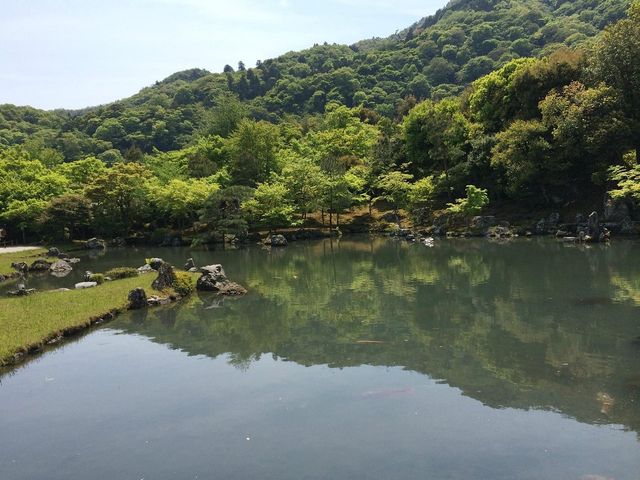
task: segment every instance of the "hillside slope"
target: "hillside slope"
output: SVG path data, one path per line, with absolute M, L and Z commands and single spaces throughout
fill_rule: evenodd
M 237 69 L 227 66 L 224 73 L 212 73 L 199 69 L 178 72 L 131 97 L 108 105 L 77 111 L 46 112 L 26 107 L 0 106 L 0 147 L 25 143 L 56 148 L 69 161 L 91 154 L 112 158 L 134 146 L 146 152 L 156 149 L 167 151 L 181 148 L 190 143 L 194 133 L 208 123 L 207 111 L 221 104 L 230 92 L 241 100 L 254 118 L 275 121 L 288 114 L 304 116 L 323 112 L 326 104 L 333 101 L 349 106 L 362 105 L 383 116 L 394 117 L 399 111 L 404 112 L 418 100 L 428 98 L 438 99 L 457 94 L 469 83 L 515 58 L 544 55 L 563 45 L 574 46 L 587 41 L 607 25 L 624 16 L 629 0 L 452 0 L 445 8 L 389 38 L 365 40 L 352 45 L 316 45 L 307 50 L 287 53 L 277 58 L 259 62 L 255 68 L 247 68 L 240 62 Z

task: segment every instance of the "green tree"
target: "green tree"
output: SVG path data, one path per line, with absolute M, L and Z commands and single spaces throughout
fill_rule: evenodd
M 392 205 L 394 213 L 399 224 L 398 210 L 407 207 L 412 186 L 410 181 L 413 179 L 413 175 L 408 174 L 397 171 L 392 171 L 383 175 L 379 178 L 378 185 L 382 192 L 382 197 Z
M 234 186 L 223 189 L 221 189 L 214 193 L 205 201 L 201 214 L 200 221 L 207 226 L 210 232 L 220 234 L 224 238 L 228 233 L 240 237 L 246 237 L 248 230 L 248 224 L 242 209 L 242 204 L 251 198 L 253 193 L 253 189 L 242 186 Z
M 146 208 L 149 204 L 148 199 L 148 181 L 151 176 L 150 172 L 142 165 L 135 163 L 126 163 L 115 165 L 96 178 L 85 188 L 85 195 L 92 201 L 94 215 L 96 222 L 96 228 L 109 233 L 126 234 L 136 225 L 143 221 Z
M 607 28 L 599 37 L 595 45 L 592 59 L 592 64 L 595 76 L 619 91 L 623 98 L 623 105 L 627 116 L 631 122 L 630 129 L 632 133 L 631 140 L 633 148 L 635 148 L 637 159 L 640 163 L 640 1 L 634 0 L 628 12 L 628 18 L 620 21 Z
M 91 203 L 84 195 L 75 193 L 70 193 L 57 197 L 53 198 L 49 201 L 39 217 L 38 222 L 42 229 L 43 233 L 56 240 L 63 240 L 87 238 L 93 221 L 93 217 Z
M 278 164 L 276 155 L 279 144 L 279 131 L 276 126 L 264 121 L 257 122 L 243 119 L 228 140 L 228 146 L 231 168 L 231 175 L 235 182 L 242 185 L 251 186 L 267 181 L 270 175 L 278 170 Z
M 242 204 L 242 209 L 247 213 L 252 225 L 262 228 L 267 228 L 271 231 L 276 228 L 287 227 L 291 225 L 294 208 L 287 200 L 288 194 L 287 187 L 281 182 L 277 180 L 266 183 L 262 183 L 258 185 L 254 192 L 253 197 Z
M 473 185 L 468 185 L 466 188 L 466 197 L 458 199 L 453 203 L 449 203 L 447 210 L 450 213 L 456 215 L 460 215 L 468 217 L 478 215 L 485 206 L 489 204 L 489 200 L 488 193 L 486 189 L 479 188 Z

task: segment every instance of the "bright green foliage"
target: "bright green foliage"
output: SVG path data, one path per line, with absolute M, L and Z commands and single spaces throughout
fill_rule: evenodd
M 144 166 L 134 163 L 116 164 L 97 178 L 86 188 L 85 194 L 93 203 L 94 215 L 101 230 L 110 233 L 126 233 L 133 226 L 142 221 L 144 212 L 147 206 L 145 201 L 148 191 L 148 180 L 151 174 Z
M 466 198 L 457 199 L 454 203 L 448 203 L 448 212 L 455 215 L 472 216 L 479 214 L 485 206 L 489 204 L 489 200 L 488 193 L 486 189 L 479 188 L 473 185 L 468 185 L 466 188 Z
M 250 186 L 266 181 L 272 172 L 278 169 L 276 153 L 279 146 L 279 131 L 277 127 L 265 121 L 256 122 L 248 120 L 242 120 L 227 142 L 231 167 L 231 174 L 235 183 Z
M 184 297 L 189 295 L 195 291 L 195 283 L 194 279 L 192 275 L 186 272 L 177 271 L 175 274 L 175 279 L 172 287 L 175 291 L 175 292 Z
M 55 170 L 66 178 L 70 184 L 70 188 L 76 191 L 82 191 L 86 185 L 88 185 L 98 177 L 105 173 L 107 167 L 104 162 L 94 157 L 87 157 L 87 158 L 59 165 Z
M 513 195 L 517 196 L 524 193 L 521 189 L 532 185 L 537 178 L 543 175 L 548 176 L 565 169 L 567 165 L 554 163 L 550 155 L 551 147 L 546 138 L 547 129 L 541 122 L 534 120 L 530 121 L 516 120 L 505 130 L 496 135 L 496 144 L 493 150 L 492 166 L 504 171 L 506 190 Z
M 306 214 L 316 211 L 319 206 L 323 190 L 323 186 L 325 178 L 319 166 L 310 160 L 303 158 L 290 159 L 282 169 L 281 181 L 286 189 L 286 195 L 288 200 L 295 208 L 297 213 L 301 214 L 304 218 Z
M 167 218 L 180 229 L 191 224 L 199 218 L 199 208 L 204 204 L 205 200 L 218 190 L 219 186 L 206 180 L 195 179 L 187 180 L 174 179 L 163 185 L 156 181 L 148 184 L 149 191 L 148 196 L 155 207 L 161 214 L 163 218 Z
M 433 205 L 434 200 L 435 202 L 437 191 L 437 186 L 433 176 L 429 176 L 421 179 L 412 184 L 408 194 L 408 204 L 409 208 L 413 213 L 421 209 L 430 209 Z
M 378 182 L 378 186 L 382 191 L 382 198 L 386 199 L 393 207 L 394 212 L 397 214 L 398 210 L 406 207 L 408 203 L 409 198 L 412 187 L 411 182 L 413 175 L 403 173 L 399 171 L 392 171 L 382 176 L 381 176 Z
M 629 198 L 640 202 L 640 165 L 628 161 L 629 166 L 622 166 L 620 165 L 611 167 L 609 171 L 609 180 L 616 183 L 616 188 L 610 191 L 609 194 L 614 198 L 622 199 L 625 198 Z M 629 155 L 626 160 L 631 160 L 631 155 Z
M 636 150 L 637 159 L 640 159 L 640 2 L 635 0 L 629 10 L 629 17 L 620 21 L 606 29 L 596 42 L 592 62 L 595 75 L 609 85 L 615 88 L 622 95 L 623 103 L 627 117 L 633 122 L 630 126 L 633 133 L 633 146 Z
M 470 125 L 460 109 L 460 102 L 455 99 L 438 102 L 426 101 L 413 108 L 404 121 L 403 128 L 408 160 L 412 163 L 412 170 L 426 175 L 435 171 L 444 171 L 446 175 L 451 168 L 463 160 L 465 155 Z
M 288 227 L 292 222 L 292 216 L 294 212 L 294 207 L 287 201 L 287 188 L 281 181 L 273 181 L 272 182 L 259 184 L 255 190 L 252 198 L 246 201 L 242 204 L 242 208 L 247 214 L 252 225 L 267 228 L 270 230 L 280 227 Z

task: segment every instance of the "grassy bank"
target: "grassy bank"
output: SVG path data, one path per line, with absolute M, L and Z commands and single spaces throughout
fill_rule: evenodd
M 13 275 L 17 272 L 11 267 L 11 263 L 24 262 L 30 264 L 37 258 L 46 258 L 47 249 L 43 248 L 36 249 L 18 252 L 6 253 L 0 253 L 0 275 L 6 276 L 8 277 Z M 46 259 L 53 262 L 58 259 Z
M 49 341 L 67 333 L 79 330 L 91 325 L 99 318 L 110 312 L 116 312 L 126 308 L 128 291 L 138 287 L 144 288 L 148 295 L 156 293 L 150 286 L 157 275 L 144 275 L 138 277 L 109 282 L 92 289 L 61 292 L 45 292 L 30 296 L 0 299 L 0 365 L 13 363 L 15 354 L 36 350 Z

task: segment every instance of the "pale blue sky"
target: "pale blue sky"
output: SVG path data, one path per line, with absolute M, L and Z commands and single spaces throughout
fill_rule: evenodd
M 446 0 L 196 0 L 2 0 L 0 7 L 0 102 L 44 108 L 77 108 L 104 103 L 131 95 L 140 89 L 177 71 L 197 67 L 220 72 L 226 63 L 236 66 L 239 59 L 251 66 L 259 59 L 271 58 L 287 51 L 305 48 L 317 43 L 350 43 L 375 36 L 387 36 L 446 5 Z

